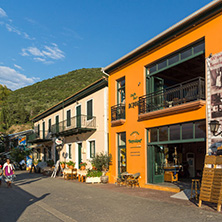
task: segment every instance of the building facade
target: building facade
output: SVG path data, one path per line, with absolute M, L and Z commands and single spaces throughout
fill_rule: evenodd
M 46 162 L 48 159 L 52 159 L 56 162 L 58 160 L 66 162 L 70 160 L 76 162 L 76 168 L 79 168 L 80 162 L 85 162 L 96 155 L 96 153 L 108 153 L 108 87 L 108 83 L 106 79 L 102 78 L 82 90 L 67 98 L 63 101 L 54 106 L 33 118 L 35 133 L 35 137 L 32 141 L 35 151 L 34 158 L 39 159 Z M 57 141 L 62 141 L 62 145 L 58 146 Z
M 132 173 L 141 172 L 140 183 L 144 188 L 152 184 L 162 183 L 167 170 L 180 171 L 180 178 L 189 178 L 201 176 L 205 154 L 208 152 L 208 139 L 210 135 L 208 124 L 208 119 L 210 107 L 209 102 L 210 95 L 208 91 L 210 83 L 210 73 L 208 65 L 208 58 L 222 51 L 222 37 L 221 33 L 222 15 L 222 1 L 214 1 L 205 7 L 194 13 L 170 28 L 103 69 L 105 73 L 109 75 L 109 120 L 109 146 L 113 159 L 110 167 L 111 177 L 111 182 L 115 182 L 117 176 L 126 171 Z

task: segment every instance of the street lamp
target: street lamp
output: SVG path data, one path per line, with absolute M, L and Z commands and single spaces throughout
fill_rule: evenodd
M 214 136 L 218 136 L 218 135 L 222 134 L 222 131 L 217 134 L 216 134 L 218 130 L 220 125 L 222 124 L 218 123 L 220 122 L 216 120 L 212 120 L 211 122 L 210 120 L 209 126 L 210 124 L 210 129 Z

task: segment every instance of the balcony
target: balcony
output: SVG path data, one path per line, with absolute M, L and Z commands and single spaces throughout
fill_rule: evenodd
M 116 105 L 111 107 L 111 125 L 114 126 L 123 125 L 125 122 L 125 104 L 118 104 Z
M 67 120 L 59 122 L 59 124 L 55 124 L 51 126 L 52 135 L 59 136 L 68 136 L 72 135 L 86 132 L 96 130 L 96 117 L 88 117 L 87 119 L 87 115 L 81 115 L 73 117 L 69 120 Z
M 205 105 L 205 83 L 204 78 L 200 77 L 187 81 L 181 83 L 164 89 L 156 92 L 145 95 L 139 98 L 139 120 L 144 120 L 179 113 L 198 109 Z
M 52 141 L 51 133 L 45 132 L 44 134 L 43 131 L 40 131 L 39 135 L 37 129 L 38 128 L 34 128 L 34 132 L 28 136 L 27 141 L 30 143 L 34 143 L 47 142 Z

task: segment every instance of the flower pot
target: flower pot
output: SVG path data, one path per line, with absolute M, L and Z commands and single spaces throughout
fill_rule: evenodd
M 100 183 L 101 181 L 100 177 L 87 177 L 86 179 L 86 183 Z
M 65 167 L 65 164 L 61 164 L 61 166 L 64 170 Z
M 85 170 L 87 168 L 85 166 L 81 166 L 80 169 L 81 170 Z
M 109 177 L 107 176 L 101 176 L 101 182 L 104 183 L 108 183 L 108 181 Z
M 73 171 L 74 167 L 75 166 L 70 165 L 68 166 L 70 170 L 71 168 Z

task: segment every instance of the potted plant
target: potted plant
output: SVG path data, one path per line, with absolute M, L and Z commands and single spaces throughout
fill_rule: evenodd
M 63 168 L 64 169 L 65 168 L 65 164 L 67 163 L 61 161 L 60 164 L 62 169 Z
M 96 154 L 94 158 L 92 158 L 91 162 L 94 167 L 95 165 L 95 167 L 97 170 L 102 172 L 101 178 L 101 182 L 103 183 L 107 183 L 108 181 L 108 176 L 106 176 L 106 174 L 109 168 L 109 165 L 111 162 L 112 157 L 111 154 L 107 154 L 99 153 L 101 154 Z
M 80 165 L 80 170 L 85 170 L 86 168 L 87 163 L 85 162 L 81 162 Z
M 74 162 L 70 160 L 70 161 L 66 163 L 67 165 L 70 169 L 74 169 L 75 167 L 75 162 Z
M 86 183 L 100 183 L 101 181 L 102 172 L 97 170 L 88 170 L 88 172 L 86 176 Z

